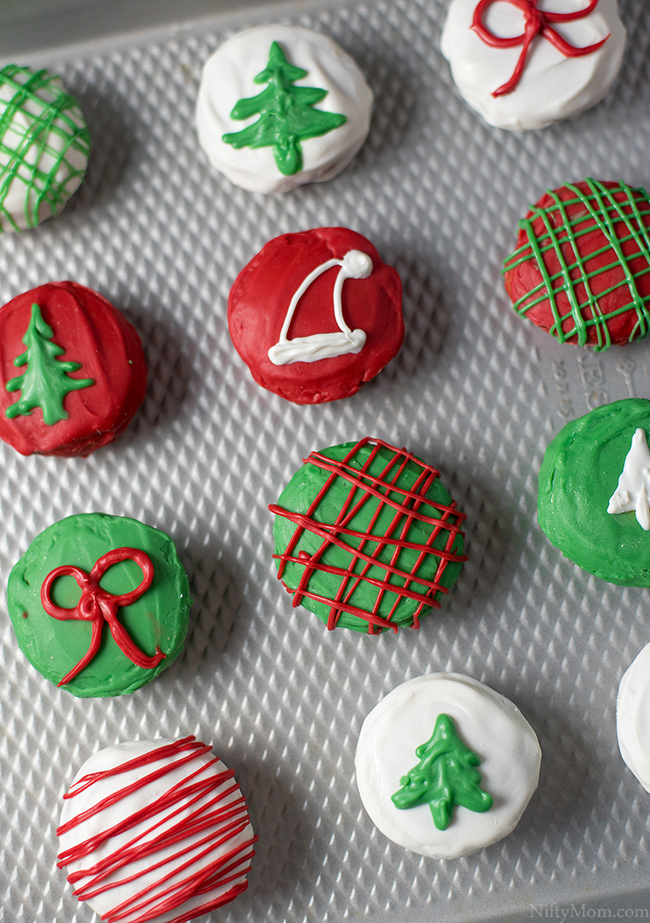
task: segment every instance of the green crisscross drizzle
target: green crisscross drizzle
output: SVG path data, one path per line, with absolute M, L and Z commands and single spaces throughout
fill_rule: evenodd
M 504 261 L 503 274 L 530 260 L 534 260 L 542 277 L 541 282 L 514 303 L 514 309 L 523 317 L 534 307 L 548 300 L 553 314 L 553 323 L 548 331 L 562 343 L 575 337 L 579 345 L 587 344 L 590 328 L 595 328 L 597 342 L 595 350 L 603 350 L 612 345 L 608 322 L 617 316 L 630 310 L 636 311 L 637 319 L 629 338 L 630 341 L 644 337 L 650 330 L 650 295 L 643 296 L 639 291 L 638 279 L 650 272 L 650 199 L 644 189 L 633 189 L 622 182 L 609 188 L 601 182 L 588 178 L 583 185 L 586 189 L 573 184 L 564 185 L 574 197 L 561 199 L 557 192 L 548 190 L 554 204 L 546 208 L 532 207 L 530 216 L 520 222 L 519 227 L 525 231 L 527 240 Z M 601 304 L 603 297 L 621 288 L 626 288 L 629 295 L 624 304 L 608 312 L 603 311 Z M 580 239 L 596 230 L 602 232 L 605 244 L 584 256 L 580 251 Z M 593 290 L 595 278 L 618 267 L 623 274 L 613 284 L 596 294 Z M 613 257 L 606 265 L 590 270 L 586 263 L 610 251 Z M 554 254 L 559 265 L 558 271 L 551 272 L 544 257 L 550 252 Z M 568 300 L 570 311 L 564 314 L 557 300 L 562 291 Z M 644 266 L 633 271 L 630 263 L 644 257 Z M 630 253 L 626 254 L 622 245 L 631 242 Z M 535 224 L 542 223 L 543 233 L 536 233 Z M 571 218 L 567 210 L 572 206 L 584 206 L 573 210 Z

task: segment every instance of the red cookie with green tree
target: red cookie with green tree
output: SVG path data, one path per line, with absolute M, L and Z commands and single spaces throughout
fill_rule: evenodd
M 38 454 L 66 456 L 86 456 L 117 438 L 128 425 L 142 402 L 146 390 L 147 368 L 139 335 L 121 313 L 101 295 L 86 287 L 70 281 L 46 284 L 19 295 L 0 309 L 0 437 L 23 455 Z

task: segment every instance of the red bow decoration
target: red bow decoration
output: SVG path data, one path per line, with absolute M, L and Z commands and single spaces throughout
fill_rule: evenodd
M 90 663 L 99 649 L 104 622 L 108 623 L 112 635 L 120 650 L 136 665 L 145 668 L 154 668 L 166 655 L 157 646 L 155 655 L 149 657 L 137 646 L 117 618 L 117 608 L 131 605 L 150 587 L 154 576 L 154 566 L 149 556 L 142 550 L 123 547 L 110 551 L 99 558 L 89 574 L 80 568 L 72 565 L 65 565 L 56 568 L 47 575 L 41 587 L 41 601 L 44 609 L 51 616 L 60 620 L 74 619 L 92 622 L 91 644 L 88 651 L 79 662 L 57 685 L 61 686 L 70 681 Z M 141 583 L 129 593 L 114 595 L 100 586 L 100 580 L 111 565 L 132 559 L 141 569 L 144 575 Z M 50 595 L 53 582 L 60 576 L 72 576 L 81 590 L 81 597 L 75 608 L 63 608 L 54 604 Z
M 598 0 L 590 0 L 584 9 L 568 13 L 548 12 L 537 9 L 538 0 L 499 0 L 499 2 L 507 2 L 521 10 L 524 16 L 524 32 L 520 35 L 509 38 L 501 38 L 496 36 L 483 25 L 482 19 L 485 12 L 496 0 L 479 0 L 474 13 L 471 27 L 487 45 L 499 48 L 504 48 L 524 45 L 511 78 L 491 94 L 495 98 L 510 92 L 517 86 L 524 68 L 529 49 L 534 39 L 539 35 L 547 40 L 566 57 L 579 57 L 595 52 L 608 40 L 609 35 L 597 43 L 583 47 L 575 47 L 568 42 L 549 24 L 579 20 L 587 16 L 596 8 Z

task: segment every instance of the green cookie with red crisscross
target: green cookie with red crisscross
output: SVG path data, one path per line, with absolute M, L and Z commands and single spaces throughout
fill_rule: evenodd
M 275 514 L 274 535 L 278 576 L 293 597 L 293 606 L 302 605 L 316 614 L 331 630 L 338 626 L 370 634 L 406 627 L 418 628 L 420 618 L 440 606 L 440 600 L 456 581 L 465 560 L 462 524 L 465 517 L 442 484 L 438 471 L 407 451 L 376 439 L 364 438 L 356 443 L 346 443 L 311 453 L 270 510 Z

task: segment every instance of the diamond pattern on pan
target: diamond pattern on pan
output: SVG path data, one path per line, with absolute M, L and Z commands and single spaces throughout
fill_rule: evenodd
M 642 883 L 648 864 L 647 797 L 618 757 L 614 726 L 615 693 L 620 675 L 647 639 L 648 619 L 643 592 L 610 587 L 581 572 L 549 545 L 536 524 L 536 479 L 544 448 L 567 416 L 585 413 L 591 401 L 649 393 L 644 343 L 625 351 L 633 367 L 624 378 L 615 352 L 579 365 L 580 352 L 561 346 L 514 316 L 501 285 L 500 264 L 513 245 L 517 221 L 546 188 L 589 175 L 646 185 L 650 118 L 647 107 L 650 12 L 643 0 L 624 4 L 630 40 L 622 75 L 607 99 L 576 121 L 520 137 L 487 127 L 459 98 L 438 47 L 446 5 L 425 0 L 382 0 L 365 5 L 342 4 L 287 20 L 326 31 L 357 59 L 378 99 L 369 140 L 349 168 L 334 180 L 271 199 L 244 193 L 210 170 L 195 141 L 193 110 L 201 63 L 241 23 L 235 18 L 196 33 L 66 62 L 62 74 L 87 116 L 93 144 L 87 180 L 59 218 L 27 234 L 0 239 L 1 301 L 47 280 L 71 278 L 101 291 L 122 308 L 144 337 L 151 382 L 142 410 L 121 441 L 87 460 L 23 458 L 2 445 L 0 566 L 3 578 L 37 532 L 58 518 L 93 509 L 139 517 L 170 532 L 189 571 L 195 603 L 185 652 L 160 678 L 128 699 L 80 701 L 48 685 L 24 660 L 5 617 L 0 628 L 2 740 L 0 920 L 87 923 L 93 918 L 54 867 L 60 797 L 78 766 L 95 750 L 121 739 L 193 733 L 213 742 L 246 791 L 260 841 L 248 891 L 218 917 L 224 923 L 335 921 L 354 916 L 371 921 L 476 921 L 517 911 L 529 915 L 531 901 L 582 900 L 596 870 L 602 893 L 623 893 Z M 273 572 L 270 503 L 309 451 L 368 433 L 404 446 L 436 466 L 467 518 L 468 562 L 455 589 L 418 632 L 375 638 L 327 633 L 315 617 L 292 606 Z M 544 755 L 541 787 L 512 837 L 458 863 L 439 863 L 410 854 L 388 842 L 365 816 L 356 791 L 352 764 L 360 722 L 377 700 L 400 682 L 429 670 L 460 670 L 485 681 L 515 701 L 539 733 Z M 227 293 L 240 268 L 274 235 L 311 227 L 344 224 L 368 236 L 403 277 L 407 336 L 401 355 L 354 397 L 334 405 L 298 408 L 257 387 L 231 347 L 226 325 Z

